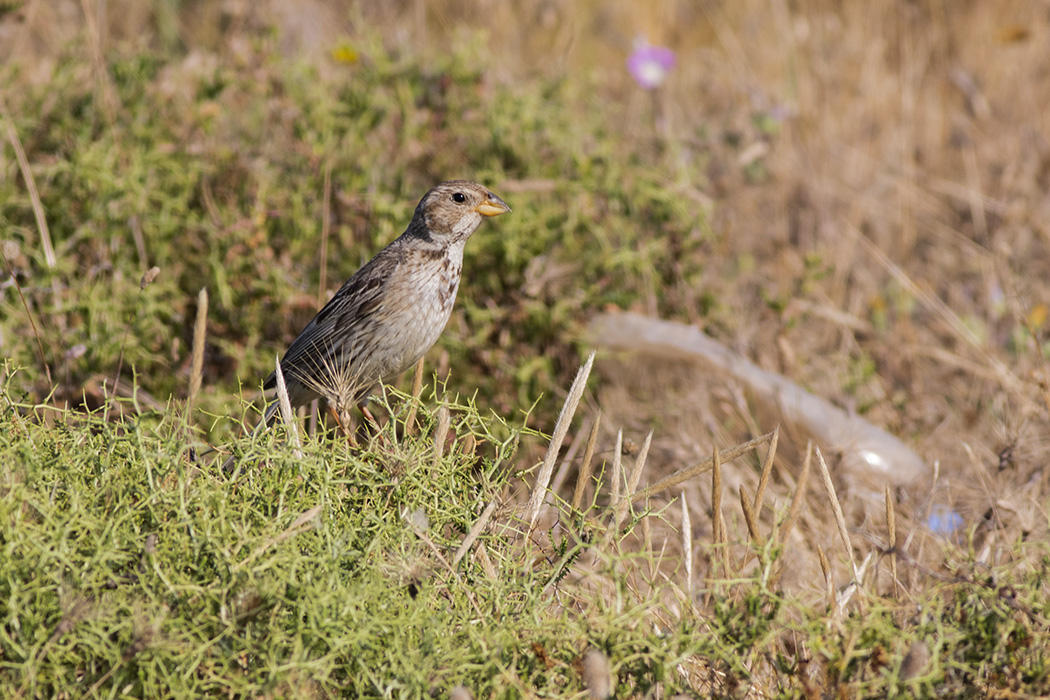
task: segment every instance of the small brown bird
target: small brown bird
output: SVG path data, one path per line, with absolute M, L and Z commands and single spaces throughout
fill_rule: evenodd
M 436 186 L 422 197 L 405 232 L 381 251 L 350 278 L 308 324 L 289 347 L 280 364 L 293 408 L 321 397 L 338 417 L 366 398 L 380 381 L 392 379 L 415 364 L 435 343 L 449 319 L 460 281 L 465 243 L 485 219 L 511 211 L 504 201 L 481 185 L 466 181 L 447 181 Z M 261 426 L 269 423 L 279 407 L 276 401 L 267 407 Z M 267 389 L 276 387 L 276 373 L 272 373 L 263 386 Z

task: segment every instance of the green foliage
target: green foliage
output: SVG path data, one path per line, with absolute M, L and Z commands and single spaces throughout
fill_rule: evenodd
M 1050 685 L 1045 628 L 1050 611 L 1044 586 L 1050 557 L 1020 576 L 1003 570 L 981 580 L 960 572 L 956 581 L 925 590 L 906 603 L 869 596 L 844 617 L 787 596 L 770 584 L 771 573 L 791 563 L 772 542 L 754 551 L 758 566 L 725 582 L 713 578 L 689 605 L 679 589 L 637 579 L 656 565 L 653 551 L 636 552 L 620 538 L 606 536 L 613 509 L 590 505 L 584 513 L 564 514 L 548 545 L 519 533 L 514 516 L 502 509 L 460 562 L 453 556 L 486 507 L 517 487 L 516 450 L 526 431 L 461 404 L 449 404 L 451 432 L 443 457 L 435 462 L 432 444 L 438 413 L 419 401 L 419 434 L 403 435 L 408 399 L 400 397 L 384 433 L 358 449 L 330 436 L 306 440 L 298 457 L 277 429 L 241 443 L 235 480 L 194 455 L 192 429 L 176 409 L 116 420 L 113 406 L 95 413 L 60 412 L 11 400 L 17 372 L 5 384 L 0 419 L 0 597 L 4 602 L 0 642 L 0 695 L 47 698 L 72 687 L 139 697 L 425 697 L 463 683 L 480 697 L 559 697 L 584 691 L 581 657 L 591 648 L 607 656 L 619 696 L 688 692 L 715 697 L 744 697 L 759 689 L 769 697 L 802 697 L 821 685 L 851 697 L 968 696 L 978 686 L 1038 694 Z M 907 678 L 901 674 L 903 654 L 915 640 L 930 647 L 930 661 Z M 605 580 L 605 595 L 587 586 Z
M 0 540 L 5 544 L 0 587 L 5 606 L 1 644 L 0 695 L 52 696 L 73 687 L 145 697 L 275 696 L 420 697 L 464 683 L 483 696 L 560 695 L 582 688 L 576 660 L 589 644 L 606 651 L 626 688 L 682 687 L 673 670 L 687 640 L 700 638 L 696 621 L 667 636 L 643 623 L 655 602 L 628 595 L 614 611 L 596 603 L 563 608 L 559 582 L 575 559 L 535 557 L 511 528 L 491 528 L 478 539 L 500 576 L 492 578 L 473 555 L 452 566 L 452 554 L 486 506 L 507 487 L 520 429 L 484 420 L 469 406 L 451 406 L 456 439 L 440 462 L 433 462 L 429 438 L 437 419 L 424 410 L 421 436 L 377 441 L 359 451 L 326 440 L 308 441 L 299 459 L 273 430 L 250 448 L 266 458 L 243 457 L 241 477 L 230 481 L 194 459 L 185 443 L 186 425 L 178 413 L 166 413 L 154 429 L 86 414 L 51 414 L 55 427 L 44 427 L 30 406 L 8 404 L 0 417 L 0 458 L 6 467 L 0 479 Z M 462 449 L 467 434 L 479 445 L 476 455 Z
M 138 371 L 145 389 L 160 399 L 183 396 L 187 382 L 175 371 L 187 364 L 197 290 L 207 286 L 211 299 L 205 383 L 232 397 L 234 376 L 253 388 L 317 308 L 324 171 L 331 168 L 331 238 L 327 262 L 329 291 L 404 229 L 421 194 L 441 180 L 461 177 L 485 181 L 512 204 L 513 214 L 486 225 L 468 246 L 460 303 L 444 339 L 456 382 L 473 389 L 503 415 L 525 408 L 553 385 L 562 385 L 578 363 L 573 341 L 586 314 L 607 304 L 628 307 L 653 297 L 654 288 L 696 287 L 702 270 L 703 213 L 668 181 L 662 156 L 600 137 L 600 114 L 579 111 L 579 101 L 557 80 L 521 88 L 492 83 L 469 47 L 434 64 L 389 55 L 378 45 L 361 47 L 362 59 L 322 78 L 313 67 L 286 64 L 267 40 L 256 40 L 250 66 L 227 56 L 112 53 L 105 58 L 110 91 L 98 91 L 73 53 L 57 67 L 50 83 L 27 91 L 12 108 L 35 175 L 60 262 L 53 272 L 44 267 L 29 199 L 13 168 L 0 179 L 0 226 L 24 257 L 17 273 L 28 294 L 52 368 L 69 348 L 83 342 L 89 350 L 68 372 L 68 393 L 76 395 L 89 375 L 113 373 L 120 362 Z M 12 287 L 3 294 L 5 336 L 22 339 L 11 351 L 39 398 L 47 393 L 26 317 Z M 153 264 L 162 270 L 151 290 L 140 296 L 135 284 Z M 525 183 L 509 193 L 499 189 L 506 182 Z M 127 334 L 104 334 L 126 325 Z

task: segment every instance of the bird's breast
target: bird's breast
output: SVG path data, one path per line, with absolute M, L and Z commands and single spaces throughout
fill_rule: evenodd
M 456 250 L 428 251 L 416 251 L 417 255 L 409 255 L 390 281 L 388 298 L 383 310 L 383 328 L 377 330 L 387 351 L 380 353 L 384 361 L 380 374 L 387 379 L 408 369 L 434 345 L 446 325 L 455 301 L 461 277 L 462 251 L 461 246 L 456 256 Z

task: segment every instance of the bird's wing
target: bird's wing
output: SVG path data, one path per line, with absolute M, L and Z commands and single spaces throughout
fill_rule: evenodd
M 392 255 L 385 262 L 391 269 L 383 270 L 376 263 L 379 256 L 364 266 L 347 281 L 307 325 L 290 346 L 281 361 L 282 372 L 287 378 L 308 375 L 324 366 L 324 358 L 345 341 L 358 335 L 356 327 L 367 323 L 370 317 L 382 308 L 384 296 L 383 290 L 394 272 L 401 264 L 400 256 Z M 265 390 L 276 386 L 276 375 L 272 372 L 264 384 Z

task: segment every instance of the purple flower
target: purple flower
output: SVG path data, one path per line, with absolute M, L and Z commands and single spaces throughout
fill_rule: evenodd
M 629 71 L 640 86 L 645 89 L 653 89 L 659 86 L 664 80 L 668 72 L 675 66 L 676 56 L 673 50 L 665 47 L 651 46 L 640 40 L 635 50 L 627 60 L 627 66 Z
M 934 534 L 945 536 L 949 536 L 964 526 L 965 523 L 961 515 L 947 506 L 939 505 L 934 505 L 931 510 L 927 519 L 927 525 Z

